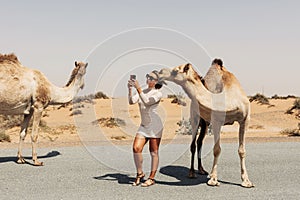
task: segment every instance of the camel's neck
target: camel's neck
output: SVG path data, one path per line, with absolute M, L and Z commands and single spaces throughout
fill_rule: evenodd
M 58 104 L 67 103 L 73 100 L 73 99 L 79 91 L 80 87 L 78 83 L 78 81 L 73 81 L 69 86 L 65 87 L 59 87 L 52 85 L 51 94 L 51 100 L 50 104 Z

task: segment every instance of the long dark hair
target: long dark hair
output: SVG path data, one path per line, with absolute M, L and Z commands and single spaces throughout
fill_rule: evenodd
M 162 84 L 158 82 L 158 83 L 155 84 L 155 89 L 161 89 L 162 88 Z
M 162 83 L 158 81 L 155 85 L 155 89 L 161 89 L 163 85 Z M 158 77 L 159 77 L 158 73 L 160 73 L 156 70 L 153 70 L 152 73 L 153 73 Z

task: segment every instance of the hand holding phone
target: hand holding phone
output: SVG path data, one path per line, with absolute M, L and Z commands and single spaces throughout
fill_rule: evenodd
M 136 80 L 136 75 L 130 75 L 130 80 Z

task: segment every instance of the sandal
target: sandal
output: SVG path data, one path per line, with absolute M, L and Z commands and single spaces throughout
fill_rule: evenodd
M 148 178 L 145 182 L 140 185 L 143 187 L 148 187 L 155 184 L 155 180 L 150 178 Z
M 145 175 L 142 171 L 141 173 L 137 173 L 136 178 L 132 185 L 133 186 L 138 186 L 141 182 L 141 178 L 142 180 L 145 176 Z

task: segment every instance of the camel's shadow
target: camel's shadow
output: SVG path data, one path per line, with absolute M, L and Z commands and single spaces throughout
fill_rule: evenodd
M 179 186 L 189 186 L 201 184 L 205 183 L 206 185 L 207 179 L 208 181 L 207 176 L 199 175 L 195 178 L 192 179 L 188 177 L 189 169 L 185 167 L 179 166 L 165 166 L 160 169 L 160 173 L 165 175 L 168 176 L 176 178 L 176 181 L 165 181 L 157 180 L 156 178 L 156 184 L 166 185 Z M 118 181 L 119 184 L 132 184 L 135 179 L 135 177 L 129 177 L 128 175 L 119 173 L 110 173 L 112 174 L 107 174 L 102 176 L 94 177 L 94 179 L 101 180 L 114 181 Z
M 59 155 L 61 155 L 61 153 L 57 151 L 52 151 L 48 153 L 47 154 L 42 156 L 38 156 L 38 159 L 48 158 L 55 157 Z M 0 157 L 0 163 L 13 162 L 17 163 L 17 158 L 16 156 L 12 157 L 13 156 L 9 157 Z M 26 156 L 24 157 L 23 158 L 27 160 L 32 159 L 32 157 Z M 26 164 L 33 165 L 33 163 L 31 163 L 27 161 L 26 160 Z
M 164 174 L 164 175 L 172 177 L 176 179 L 177 180 L 172 182 L 168 181 L 157 181 L 157 183 L 164 185 L 183 186 L 190 186 L 202 184 L 206 184 L 206 183 L 208 180 L 207 175 L 203 175 L 197 174 L 197 177 L 195 178 L 189 178 L 188 176 L 189 172 L 189 168 L 181 166 L 165 166 L 160 169 L 160 173 Z
M 174 182 L 170 182 L 158 181 L 158 183 L 168 185 L 185 186 L 189 186 L 203 184 L 207 184 L 208 180 L 209 180 L 208 175 L 204 175 L 196 174 L 197 177 L 195 178 L 190 178 L 188 177 L 189 169 L 185 167 L 179 166 L 167 166 L 160 169 L 160 173 L 165 174 L 163 175 L 171 176 L 175 178 L 180 181 Z M 219 179 L 218 181 L 223 184 L 230 185 L 238 186 L 241 187 L 241 184 L 231 182 Z

